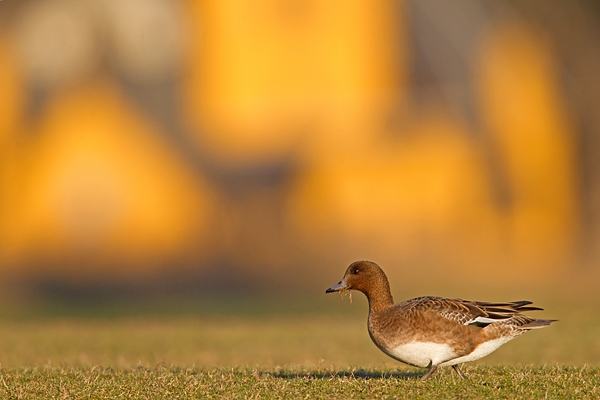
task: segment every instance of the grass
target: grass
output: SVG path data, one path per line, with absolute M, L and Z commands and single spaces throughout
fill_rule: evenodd
M 354 296 L 354 305 L 332 298 L 322 309 L 312 310 L 312 305 L 279 305 L 275 311 L 247 312 L 252 306 L 211 309 L 202 307 L 183 313 L 162 312 L 157 315 L 142 313 L 80 315 L 56 310 L 31 317 L 4 317 L 0 322 L 0 398 L 17 399 L 92 398 L 96 399 L 127 398 L 145 399 L 206 398 L 355 398 L 600 398 L 600 339 L 597 334 L 600 323 L 600 316 L 594 310 L 595 301 L 572 301 L 543 302 L 547 309 L 542 315 L 561 320 L 548 329 L 534 331 L 516 339 L 482 360 L 462 367 L 470 380 L 460 380 L 448 367 L 430 381 L 419 381 L 424 370 L 405 366 L 385 356 L 369 340 L 365 325 L 366 307 L 365 300 Z
M 244 368 L 184 368 L 160 366 L 152 369 L 140 367 L 130 369 L 55 367 L 12 370 L 3 370 L 0 379 L 0 397 L 8 399 L 27 398 L 63 399 L 68 398 L 123 399 L 188 399 L 283 398 L 287 399 L 350 398 L 407 398 L 411 399 L 430 398 L 483 398 L 506 399 L 559 398 L 587 398 L 594 399 L 600 397 L 600 368 L 555 366 L 533 367 L 488 367 L 478 366 L 470 370 L 472 377 L 469 381 L 460 380 L 447 372 L 434 379 L 425 382 L 418 380 L 414 372 L 400 372 L 388 369 L 334 370 L 313 370 L 289 368 L 267 370 Z

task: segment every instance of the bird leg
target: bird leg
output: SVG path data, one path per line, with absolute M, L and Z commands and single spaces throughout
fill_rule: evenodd
M 459 364 L 453 364 L 452 367 L 462 379 L 468 379 L 467 377 L 462 371 L 459 366 Z
M 434 365 L 433 366 L 432 361 L 431 359 L 427 367 L 428 369 L 426 373 L 422 378 L 422 380 L 426 380 L 434 376 L 437 371 L 437 365 Z

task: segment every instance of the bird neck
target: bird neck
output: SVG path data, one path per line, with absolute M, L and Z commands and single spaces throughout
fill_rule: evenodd
M 381 278 L 373 282 L 365 293 L 369 303 L 369 309 L 370 313 L 379 312 L 383 311 L 388 308 L 392 306 L 394 303 L 390 288 L 389 283 L 386 277 L 382 276 Z

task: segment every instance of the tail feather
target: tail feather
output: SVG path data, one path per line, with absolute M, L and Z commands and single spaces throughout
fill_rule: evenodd
M 546 327 L 550 326 L 552 322 L 559 321 L 557 320 L 556 320 L 537 319 L 533 321 L 521 326 L 520 328 L 529 330 L 530 329 L 537 329 Z

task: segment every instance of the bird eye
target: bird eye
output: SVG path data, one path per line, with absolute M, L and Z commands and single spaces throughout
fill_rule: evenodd
M 358 269 L 360 268 L 356 268 L 353 270 L 353 274 L 358 274 L 360 270 Z

